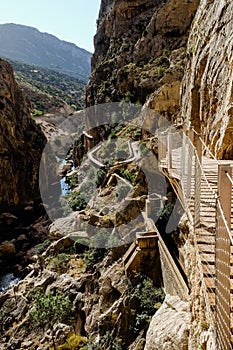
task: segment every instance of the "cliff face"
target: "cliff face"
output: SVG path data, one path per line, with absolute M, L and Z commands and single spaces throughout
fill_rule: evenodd
M 183 74 L 183 63 L 184 53 L 181 49 L 186 47 L 190 26 L 200 0 L 172 0 L 156 1 L 148 0 L 126 1 L 104 0 L 101 4 L 99 21 L 96 35 L 94 39 L 95 47 L 95 52 L 92 58 L 92 74 L 86 92 L 86 106 L 112 101 L 119 101 L 123 99 L 127 101 L 144 103 L 148 95 L 167 83 L 168 90 L 174 81 L 181 81 Z M 178 84 L 173 90 L 179 90 Z M 178 49 L 177 54 L 171 54 Z
M 0 212 L 15 209 L 39 197 L 38 178 L 38 169 L 42 150 L 45 144 L 45 138 L 39 127 L 35 124 L 30 115 L 30 104 L 19 88 L 14 78 L 13 70 L 10 64 L 4 60 L 0 60 L 0 125 L 1 129 L 0 138 L 0 155 L 1 159 L 0 164 Z
M 211 1 L 201 0 L 192 28 L 188 43 L 187 52 L 188 57 L 186 73 L 184 79 L 182 97 L 182 113 L 185 119 L 190 120 L 192 125 L 205 136 L 205 140 L 210 146 L 214 154 L 219 158 L 232 159 L 233 155 L 232 133 L 233 121 L 233 35 L 232 27 L 233 19 L 233 2 L 228 0 Z

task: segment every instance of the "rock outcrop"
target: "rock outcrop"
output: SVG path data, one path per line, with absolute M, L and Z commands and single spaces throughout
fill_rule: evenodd
M 189 33 L 189 28 L 200 0 L 184 1 L 173 0 L 157 1 L 147 0 L 123 1 L 108 0 L 102 1 L 97 31 L 94 41 L 95 45 L 95 52 L 92 58 L 92 74 L 86 92 L 86 106 L 112 101 L 119 101 L 123 99 L 127 101 L 144 103 L 148 95 L 152 93 L 164 84 L 170 84 L 177 81 L 181 81 L 183 74 L 183 58 L 180 65 L 182 53 L 172 55 L 173 51 L 181 48 L 185 48 Z
M 182 301 L 179 297 L 167 295 L 163 304 L 158 311 L 153 317 L 148 330 L 146 338 L 145 350 L 158 350 L 162 349 L 177 350 L 188 350 L 188 343 L 191 315 L 189 309 L 189 303 Z
M 12 67 L 7 61 L 0 60 L 0 125 L 1 129 L 0 140 L 0 154 L 1 158 L 0 167 L 0 212 L 13 210 L 29 203 L 39 198 L 38 173 L 41 155 L 46 140 L 44 135 L 40 129 L 33 120 L 30 115 L 30 104 L 26 97 L 22 93 L 15 80 Z
M 233 3 L 229 0 L 213 1 L 201 0 L 199 7 L 194 20 L 188 43 L 187 52 L 188 57 L 187 66 L 182 88 L 182 114 L 185 120 L 190 120 L 191 124 L 195 127 L 196 131 L 201 133 L 205 138 L 205 142 L 209 144 L 214 154 L 221 159 L 232 159 L 233 155 L 232 133 L 233 123 L 233 35 L 232 27 L 233 19 Z

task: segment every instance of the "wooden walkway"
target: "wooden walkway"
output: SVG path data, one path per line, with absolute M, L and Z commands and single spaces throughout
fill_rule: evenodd
M 210 308 L 212 312 L 214 325 L 216 318 L 216 199 L 218 192 L 218 168 L 220 163 L 233 165 L 233 161 L 219 161 L 205 156 L 201 156 L 201 166 L 198 168 L 201 173 L 199 182 L 200 194 L 200 222 L 195 231 L 195 239 L 199 254 L 205 284 Z M 191 164 L 191 171 L 183 170 L 181 165 L 186 161 L 182 160 L 182 148 L 171 149 L 169 158 L 167 153 L 166 158 L 161 159 L 160 163 L 162 168 L 166 168 L 168 173 L 171 177 L 175 177 L 181 180 L 182 193 L 186 207 L 195 223 L 195 204 L 197 193 L 195 195 L 195 183 L 197 175 L 195 165 L 194 152 L 188 168 Z M 219 343 L 226 349 L 231 349 L 233 344 L 233 248 L 231 245 L 230 268 L 230 273 L 231 309 L 230 323 L 231 343 Z M 232 233 L 233 225 L 233 197 L 231 203 L 231 227 L 229 227 Z M 184 177 L 182 173 L 185 173 Z
M 201 195 L 200 218 L 200 227 L 195 230 L 196 241 L 202 265 L 204 279 L 208 296 L 210 306 L 213 313 L 213 320 L 215 320 L 216 314 L 216 264 L 215 266 L 216 256 L 215 250 L 216 244 L 216 204 L 210 194 L 210 185 L 213 192 L 218 193 L 218 165 L 216 160 L 205 157 L 202 157 L 202 167 L 207 181 L 201 180 Z M 233 247 L 231 247 L 230 275 L 231 305 L 231 333 L 233 334 L 233 292 Z M 231 232 L 233 227 L 233 207 L 231 204 Z M 225 164 L 225 163 L 233 165 L 233 161 L 218 162 Z M 191 206 L 191 212 L 194 216 L 194 206 Z M 233 197 L 231 203 L 233 203 Z M 233 341 L 232 334 L 231 336 Z

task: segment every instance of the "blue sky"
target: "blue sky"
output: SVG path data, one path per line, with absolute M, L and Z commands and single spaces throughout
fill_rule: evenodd
M 60 39 L 72 42 L 78 46 L 87 50 L 93 53 L 93 37 L 96 31 L 96 18 L 97 20 L 101 0 L 8 0 L 4 1 L 1 1 L 0 10 L 0 23 L 13 23 L 22 24 L 34 27 L 43 32 L 47 32 L 56 36 Z

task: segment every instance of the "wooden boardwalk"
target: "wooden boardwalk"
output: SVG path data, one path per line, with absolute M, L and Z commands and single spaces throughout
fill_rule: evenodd
M 182 148 L 171 149 L 169 162 L 167 156 L 161 160 L 161 167 L 166 168 L 171 177 L 175 177 L 181 180 L 182 194 L 184 198 L 184 203 L 195 223 L 195 204 L 197 193 L 195 196 L 195 185 L 196 177 L 199 176 L 200 200 L 200 223 L 195 229 L 195 242 L 198 249 L 205 284 L 210 308 L 212 312 L 214 324 L 216 319 L 216 228 L 216 200 L 218 192 L 218 168 L 220 163 L 233 165 L 233 161 L 220 161 L 204 156 L 201 157 L 201 164 L 198 169 L 202 171 L 197 175 L 195 167 L 195 157 L 191 156 L 192 160 L 190 162 L 191 166 L 191 170 L 189 174 L 187 168 L 184 172 L 182 168 Z M 230 276 L 231 306 L 230 324 L 231 340 L 231 344 L 224 343 L 224 348 L 229 349 L 233 346 L 233 248 L 231 245 L 230 268 Z M 229 227 L 232 233 L 233 225 L 233 197 L 231 203 L 231 227 Z M 223 345 L 220 340 L 221 346 Z

